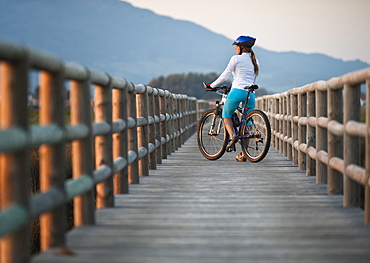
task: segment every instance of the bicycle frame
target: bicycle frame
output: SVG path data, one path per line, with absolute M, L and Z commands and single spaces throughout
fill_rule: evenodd
M 222 97 L 221 103 L 218 101 L 216 101 L 215 116 L 220 115 L 221 115 L 222 106 L 223 106 L 226 99 L 228 93 L 221 93 L 223 94 L 217 93 L 218 91 L 215 93 L 223 96 Z M 212 135 L 217 135 L 220 133 L 221 127 L 221 122 L 219 122 L 217 127 L 216 132 L 214 132 L 215 124 L 216 126 L 215 122 L 216 118 L 215 117 L 212 121 L 211 127 L 209 133 L 207 134 Z
M 252 91 L 248 90 L 245 103 L 243 108 L 239 107 L 235 110 L 237 111 L 241 114 L 239 127 L 236 127 L 236 126 L 233 119 L 232 118 L 233 124 L 234 133 L 238 135 L 241 139 L 245 139 L 256 138 L 251 132 L 247 124 L 246 116 L 249 109 L 246 105 L 248 104 L 249 97 L 251 92 Z M 216 101 L 215 116 L 220 115 L 220 110 L 226 100 L 229 91 L 227 90 L 226 89 L 224 93 L 215 93 L 223 96 L 222 97 L 221 103 L 218 101 Z M 211 135 L 218 135 L 220 132 L 221 126 L 221 122 L 218 123 L 216 130 L 214 129 L 216 124 L 215 121 L 215 117 L 212 122 L 210 130 L 208 134 Z M 239 131 L 240 127 L 242 127 L 241 123 L 244 123 L 249 135 L 247 135 L 241 136 Z M 257 126 L 253 123 L 253 124 L 257 130 Z
M 247 107 L 248 102 L 251 91 L 249 89 L 248 91 L 245 103 L 243 108 L 239 107 L 235 110 L 237 111 L 241 114 L 239 127 L 236 127 L 236 126 L 233 119 L 232 118 L 234 133 L 241 137 L 242 138 L 248 139 L 250 138 L 254 138 L 254 136 L 250 131 L 249 126 L 248 128 L 246 117 L 250 108 Z M 249 134 L 250 135 L 244 136 L 240 136 L 240 134 L 239 130 L 243 123 L 244 123 L 245 126 Z M 256 128 L 256 126 L 253 122 L 253 124 Z

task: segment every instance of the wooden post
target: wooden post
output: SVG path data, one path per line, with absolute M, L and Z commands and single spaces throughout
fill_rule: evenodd
M 50 73 L 45 71 L 41 71 L 40 76 L 40 125 L 44 126 L 53 124 L 57 124 L 60 128 L 64 129 L 64 110 L 65 94 L 63 84 L 62 72 L 54 73 Z M 53 145 L 42 145 L 39 150 L 40 152 L 40 191 L 44 192 L 54 188 L 58 189 L 64 193 L 64 182 L 66 178 L 65 171 L 65 147 L 64 143 L 60 143 Z M 43 214 L 40 218 L 41 249 L 45 250 L 51 247 L 60 247 L 65 246 L 66 213 L 64 204 L 50 211 Z
M 166 111 L 169 115 L 168 126 L 168 130 L 169 140 L 167 143 L 167 154 L 169 155 L 173 152 L 175 151 L 174 142 L 175 141 L 174 134 L 175 128 L 174 130 L 175 123 L 175 119 L 174 121 L 175 116 L 174 109 L 174 94 L 170 93 L 168 93 L 167 102 L 169 103 L 166 103 L 167 108 Z
M 125 87 L 115 88 L 113 90 L 113 121 L 122 120 L 127 124 L 127 107 L 126 109 L 127 101 L 127 84 Z M 113 158 L 123 157 L 126 160 L 128 160 L 128 144 L 127 140 L 128 132 L 127 126 L 123 131 L 113 134 Z M 114 175 L 114 194 L 126 194 L 129 192 L 128 183 L 128 169 L 126 168 Z
M 278 151 L 280 150 L 279 148 L 280 144 L 279 146 L 278 136 L 277 136 L 279 132 L 278 120 L 276 119 L 276 115 L 278 112 L 278 99 L 274 96 L 272 104 L 272 114 L 273 122 L 272 120 L 273 125 L 272 134 L 272 141 L 273 145 Z
M 317 91 L 316 89 L 316 114 L 317 118 L 323 117 L 327 117 L 327 104 L 327 91 L 322 91 L 318 89 Z M 327 129 L 321 127 L 317 125 L 316 126 L 316 151 L 317 153 L 321 151 L 322 150 L 326 152 L 327 152 L 327 145 L 328 141 L 327 136 Z M 319 160 L 317 158 L 316 163 L 316 183 L 319 184 L 323 184 L 327 183 L 327 165 L 323 163 Z
M 335 120 L 342 124 L 343 116 L 343 111 L 337 109 L 342 109 L 343 105 L 342 89 L 336 90 L 329 87 L 328 92 L 328 122 Z M 330 164 L 328 167 L 328 195 L 337 194 L 343 194 L 343 181 L 342 174 L 338 171 L 330 167 Z M 336 157 L 343 158 L 343 143 L 342 138 L 339 138 L 328 130 L 328 160 L 336 156 Z
M 193 133 L 193 125 L 194 115 L 192 111 L 194 109 L 193 105 L 195 106 L 193 98 L 189 97 L 188 97 L 186 101 L 186 110 L 188 115 L 187 116 L 187 121 L 186 126 L 188 127 L 186 141 Z
M 281 137 L 283 133 L 283 129 L 281 117 L 282 113 L 282 100 L 281 95 L 280 93 L 276 100 L 277 104 L 276 103 L 277 116 L 278 114 L 277 123 L 277 132 L 276 136 L 278 147 L 279 153 L 283 154 L 283 146 L 282 142 Z
M 174 142 L 174 151 L 176 151 L 179 149 L 180 145 L 180 109 L 179 105 L 180 101 L 180 94 L 174 94 L 174 101 L 173 99 L 174 106 L 176 119 L 175 117 L 174 133 L 175 135 Z
M 107 86 L 95 85 L 95 123 L 105 122 L 111 125 L 112 121 L 112 90 L 109 83 Z M 110 132 L 108 135 L 95 136 L 95 164 L 96 170 L 102 165 L 106 165 L 112 168 L 113 166 L 112 136 Z M 114 206 L 113 173 L 109 178 L 102 182 L 97 185 L 96 189 L 97 193 L 96 204 L 97 208 L 112 207 Z
M 315 91 L 307 91 L 307 118 L 311 117 L 316 117 L 315 106 Z M 307 123 L 307 133 L 306 137 L 307 141 L 307 150 L 311 147 L 316 148 L 316 131 L 315 127 L 312 126 Z M 316 160 L 312 158 L 311 158 L 309 154 L 306 154 L 306 175 L 309 176 L 315 176 L 316 174 Z
M 271 146 L 276 148 L 275 143 L 275 120 L 274 113 L 275 115 L 274 109 L 275 111 L 274 104 L 275 98 L 274 100 L 273 95 L 271 95 L 270 100 L 270 107 L 269 111 L 270 117 L 271 135 Z
M 196 98 L 194 97 L 190 98 L 189 99 L 188 110 L 190 114 L 189 123 L 190 126 L 191 124 L 191 130 L 189 132 L 189 139 L 197 130 L 196 131 L 196 126 L 195 124 L 197 123 L 196 114 L 196 110 L 195 112 L 196 106 Z
M 163 140 L 167 140 L 167 115 L 167 110 L 166 112 L 167 106 L 166 107 L 167 101 L 167 96 L 169 93 L 168 91 L 160 90 L 159 91 L 160 101 L 159 106 L 160 104 L 160 113 L 161 119 L 163 115 L 164 120 L 160 122 L 160 131 L 161 143 L 162 141 Z M 167 148 L 168 143 L 167 142 L 163 144 L 162 143 L 161 149 L 162 155 L 162 159 L 167 159 Z
M 284 155 L 284 134 L 285 136 L 284 129 L 284 98 L 282 94 L 280 94 L 279 99 L 279 135 L 279 142 L 280 146 L 279 146 L 281 155 Z
M 194 98 L 193 103 L 193 112 L 194 110 L 193 119 L 194 124 L 193 129 L 193 133 L 196 133 L 197 131 L 198 126 L 197 125 L 198 121 L 197 116 L 198 115 L 197 110 L 197 100 L 198 99 Z
M 184 131 L 184 135 L 182 139 L 182 145 L 184 144 L 188 137 L 189 130 L 187 129 L 190 122 L 189 120 L 190 114 L 189 116 L 188 105 L 188 101 L 189 97 L 186 95 L 184 95 L 183 98 L 182 108 L 183 120 L 182 128 Z
M 287 152 L 288 146 L 287 148 L 288 136 L 287 128 L 288 126 L 287 121 L 288 123 L 287 105 L 288 97 L 287 99 L 287 95 L 286 91 L 283 95 L 283 103 L 282 107 L 283 117 L 283 138 L 283 155 L 286 156 L 287 156 Z
M 286 97 L 287 117 L 287 137 L 288 141 L 287 146 L 287 158 L 288 160 L 292 160 L 292 143 L 291 145 L 292 139 L 292 119 L 291 100 L 291 96 L 289 90 Z
M 306 143 L 306 135 L 307 127 L 304 125 L 298 124 L 298 169 L 301 170 L 305 170 L 306 168 L 306 154 L 299 149 L 300 145 L 304 143 Z M 298 95 L 298 120 L 302 117 L 307 117 L 307 94 L 305 93 L 300 92 Z
M 187 135 L 188 131 L 186 128 L 186 127 L 188 123 L 188 118 L 189 116 L 187 110 L 187 102 L 188 98 L 187 95 L 182 95 L 180 102 L 180 113 L 181 111 L 180 117 L 181 115 L 180 130 L 181 132 L 180 143 L 179 147 L 181 147 L 185 142 L 187 138 Z
M 199 118 L 201 118 L 203 113 L 201 112 L 203 109 L 203 102 L 200 100 L 199 99 L 196 103 L 196 112 L 197 110 L 196 117 L 197 121 L 201 119 Z
M 361 90 L 360 86 L 351 86 L 345 83 L 344 88 L 344 126 L 349 120 L 360 121 L 360 104 Z M 355 164 L 360 165 L 360 141 L 359 137 L 350 135 L 344 130 L 343 140 L 344 148 L 343 147 L 344 166 L 345 168 L 350 164 Z M 344 169 L 343 182 L 343 206 L 345 207 L 360 206 L 360 185 L 347 176 L 346 175 L 345 169 Z
M 193 117 L 193 121 L 194 125 L 193 128 L 193 132 L 192 134 L 197 132 L 197 126 L 198 128 L 197 123 L 198 123 L 197 114 L 197 100 L 195 97 L 193 100 L 193 106 L 192 108 L 194 112 Z
M 365 158 L 364 163 L 365 161 L 366 176 L 365 191 L 364 212 L 365 215 L 364 220 L 365 225 L 370 225 L 370 79 L 367 79 L 366 84 L 366 126 L 365 147 Z
M 184 142 L 190 137 L 191 127 L 191 111 L 189 107 L 191 97 L 186 97 L 185 102 L 185 117 L 186 115 L 184 127 L 185 131 L 185 135 Z
M 175 103 L 176 113 L 177 113 L 176 126 L 175 130 L 178 136 L 177 135 L 176 142 L 176 149 L 174 150 L 177 150 L 181 147 L 182 135 L 181 131 L 182 127 L 182 104 L 182 95 L 178 94 L 179 95 L 176 95 Z
M 186 132 L 187 119 L 188 115 L 186 113 L 186 106 L 187 96 L 185 95 L 181 95 L 179 99 L 179 112 L 180 116 L 179 127 L 180 134 L 179 143 L 179 147 L 181 147 L 184 143 L 186 140 Z
M 154 101 L 154 112 L 156 123 L 154 124 L 155 126 L 155 140 L 156 146 L 159 142 L 159 147 L 157 147 L 155 152 L 157 165 L 162 163 L 162 156 L 161 137 L 161 130 L 160 111 L 160 93 L 158 89 L 156 88 L 153 89 Z
M 29 129 L 28 124 L 28 110 L 27 106 L 28 86 L 28 65 L 27 61 L 22 61 L 18 63 L 11 63 L 3 61 L 0 64 L 0 106 L 1 122 L 0 120 L 1 129 L 8 129 L 12 127 L 17 126 L 26 132 Z M 5 209 L 11 205 L 16 204 L 28 211 L 28 193 L 29 189 L 28 184 L 29 177 L 28 160 L 28 148 L 14 153 L 0 154 L 0 191 L 1 195 L 0 202 L 0 206 L 1 210 Z M 29 239 L 28 226 L 26 225 L 17 231 L 0 239 L 0 263 L 21 262 L 29 262 Z
M 274 104 L 275 98 L 274 100 L 273 95 L 271 95 L 270 102 L 270 106 L 269 110 L 270 114 L 270 118 L 271 134 L 271 146 L 276 148 L 275 143 L 275 120 L 274 113 L 275 115 L 274 109 L 275 111 Z
M 296 142 L 298 142 L 298 123 L 296 123 L 295 118 L 298 117 L 298 101 L 297 94 L 291 94 L 291 102 L 292 122 L 292 141 L 293 145 L 292 149 L 292 156 L 293 164 L 296 165 L 298 164 L 298 151 L 295 146 Z
M 140 93 L 136 95 L 137 111 L 137 116 L 138 118 L 142 117 L 148 120 L 148 95 L 147 88 L 145 85 L 145 91 Z M 148 149 L 148 123 L 137 128 L 138 134 L 138 147 L 139 149 L 143 147 L 147 149 Z M 138 163 L 139 171 L 139 176 L 148 176 L 149 174 L 148 168 L 149 162 L 149 158 L 147 153 L 145 156 L 140 159 Z
M 87 138 L 80 140 L 76 140 L 72 142 L 72 168 L 73 178 L 76 179 L 83 175 L 87 175 L 92 177 L 94 166 L 92 148 L 91 119 L 90 86 L 87 80 L 80 82 L 74 80 L 70 82 L 70 94 L 71 116 L 71 125 L 75 125 L 82 124 L 88 127 L 89 131 L 89 134 Z M 88 225 L 93 225 L 95 222 L 95 218 L 94 214 L 95 210 L 94 193 L 94 188 L 92 190 L 84 194 L 74 198 L 74 222 L 75 226 Z
M 135 89 L 133 89 L 128 91 L 127 107 L 127 111 L 128 117 L 132 118 L 135 122 L 135 126 L 132 128 L 128 130 L 128 150 L 134 152 L 138 155 L 138 147 L 137 132 L 137 128 L 136 97 L 136 93 Z M 129 184 L 137 184 L 139 183 L 138 162 L 138 157 L 134 162 L 129 165 L 128 170 L 128 178 Z
M 151 144 L 156 145 L 156 138 L 155 111 L 155 105 L 154 94 L 155 90 L 149 86 L 148 91 L 148 100 L 147 115 L 149 116 L 148 121 L 150 117 L 152 119 L 153 123 L 148 124 L 148 144 Z M 156 162 L 156 151 L 154 150 L 153 152 L 149 153 L 148 162 L 149 160 L 148 168 L 152 170 L 156 169 L 157 160 Z

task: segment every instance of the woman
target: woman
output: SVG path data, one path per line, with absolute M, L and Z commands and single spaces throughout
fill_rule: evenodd
M 232 73 L 234 77 L 232 84 L 231 90 L 225 102 L 222 115 L 225 127 L 232 141 L 231 146 L 238 141 L 238 136 L 234 133 L 232 119 L 232 115 L 239 106 L 240 102 L 245 103 L 246 98 L 248 91 L 246 88 L 254 84 L 259 73 L 259 65 L 252 48 L 256 40 L 255 38 L 248 36 L 240 36 L 234 41 L 233 45 L 236 45 L 235 50 L 237 55 L 232 56 L 224 72 L 213 82 L 206 85 L 211 88 L 219 86 L 225 81 L 226 81 Z M 255 98 L 254 93 L 250 93 L 250 97 L 248 103 L 249 111 L 253 110 L 255 106 Z M 246 161 L 246 159 L 241 152 L 236 158 L 237 161 Z

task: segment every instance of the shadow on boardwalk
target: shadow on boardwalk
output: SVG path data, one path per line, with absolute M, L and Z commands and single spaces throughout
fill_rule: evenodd
M 116 207 L 98 210 L 96 214 L 97 218 L 97 225 L 77 228 L 68 235 L 68 246 L 75 252 L 76 256 L 56 256 L 51 250 L 34 258 L 34 262 L 139 262 L 162 263 L 217 262 L 221 263 L 240 262 L 370 262 L 370 228 L 363 226 L 363 211 L 358 208 L 342 208 L 342 196 L 326 196 L 326 185 L 315 185 L 315 178 L 306 176 L 276 151 L 272 148 L 264 161 L 257 163 L 239 163 L 234 160 L 235 153 L 228 153 L 218 161 L 209 161 L 202 157 L 196 145 L 196 137 L 192 136 L 178 151 L 173 154 L 154 170 L 150 171 L 150 176 L 142 178 L 139 185 L 130 185 L 129 195 L 116 195 Z

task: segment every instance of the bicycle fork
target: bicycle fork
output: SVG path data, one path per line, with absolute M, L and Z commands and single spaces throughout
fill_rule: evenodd
M 211 123 L 211 127 L 208 135 L 213 136 L 213 135 L 217 135 L 220 133 L 221 127 L 221 123 L 223 122 L 219 121 L 216 128 L 216 119 L 219 119 L 217 118 L 220 114 L 220 110 L 219 107 L 216 107 L 214 114 L 214 115 L 213 119 Z M 221 117 L 220 121 L 222 119 Z

